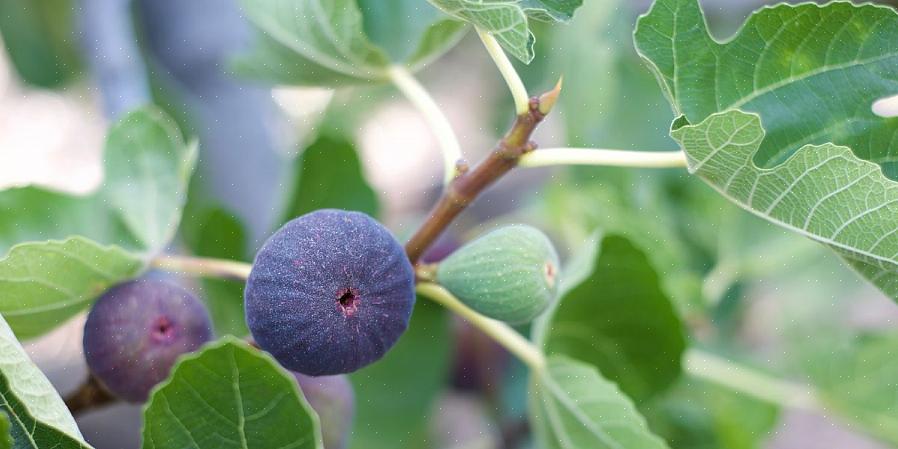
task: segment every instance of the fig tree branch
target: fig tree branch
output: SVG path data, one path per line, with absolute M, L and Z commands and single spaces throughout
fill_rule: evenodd
M 401 66 L 393 66 L 387 71 L 392 82 L 421 113 L 434 134 L 443 156 L 445 174 L 443 183 L 447 184 L 459 174 L 458 167 L 462 166 L 463 158 L 459 142 L 447 118 L 428 92 L 408 70 Z
M 423 224 L 413 235 L 405 246 L 406 252 L 411 262 L 415 264 L 426 249 L 430 246 L 458 215 L 488 187 L 515 167 L 522 156 L 536 148 L 530 140 L 532 134 L 554 104 L 561 88 L 560 83 L 556 88 L 540 97 L 530 99 L 527 111 L 517 116 L 513 125 L 491 153 L 480 163 L 468 172 L 461 174 L 449 184 Z
M 544 149 L 524 155 L 518 163 L 523 167 L 538 167 L 558 165 L 586 165 L 649 168 L 671 168 L 686 167 L 686 157 L 682 151 L 634 151 L 586 148 L 553 148 Z

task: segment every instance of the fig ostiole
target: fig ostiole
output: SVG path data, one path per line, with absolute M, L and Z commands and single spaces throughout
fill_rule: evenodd
M 245 290 L 245 307 L 248 326 L 258 346 L 270 353 L 287 369 L 312 376 L 330 375 L 353 372 L 380 359 L 396 342 L 407 328 L 415 300 L 413 269 L 401 245 L 386 228 L 363 213 L 326 209 L 306 214 L 287 223 L 266 242 L 256 256 Z
M 549 239 L 540 231 L 532 227 L 523 225 L 511 225 L 490 232 L 463 246 L 440 263 L 436 272 L 436 280 L 468 306 L 486 316 L 513 324 L 522 324 L 530 321 L 543 312 L 555 299 L 558 293 L 559 261 L 557 253 Z
M 203 303 L 188 291 L 167 282 L 152 280 L 136 280 L 117 285 L 105 292 L 96 302 L 89 313 L 84 328 L 83 345 L 86 361 L 90 372 L 108 391 L 127 402 L 145 402 L 152 388 L 167 377 L 175 361 L 182 355 L 196 350 L 212 338 L 211 321 Z
M 322 433 L 324 449 L 346 449 L 354 420 L 355 406 L 354 388 L 346 375 L 322 376 L 317 377 L 309 376 L 293 372 L 299 386 L 309 404 L 318 416 Z

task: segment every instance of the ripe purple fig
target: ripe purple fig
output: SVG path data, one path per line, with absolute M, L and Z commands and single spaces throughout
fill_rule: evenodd
M 324 449 L 343 449 L 347 447 L 352 428 L 355 410 L 354 401 L 354 389 L 347 376 L 343 375 L 312 377 L 297 373 L 293 373 L 306 399 L 319 417 L 323 438 Z
M 338 210 L 319 210 L 292 220 L 275 233 L 265 244 L 257 255 L 245 289 L 245 307 L 248 326 L 256 343 L 289 370 L 315 376 L 353 372 L 381 358 L 395 343 L 407 327 L 415 300 L 413 269 L 402 247 L 384 227 L 365 214 Z
M 97 301 L 88 315 L 84 330 L 83 345 L 88 368 L 106 389 L 115 395 L 129 402 L 144 402 L 152 388 L 167 377 L 177 358 L 183 354 L 194 351 L 212 338 L 211 322 L 204 305 L 188 291 L 166 282 L 149 280 L 136 280 L 117 285 L 105 292 Z

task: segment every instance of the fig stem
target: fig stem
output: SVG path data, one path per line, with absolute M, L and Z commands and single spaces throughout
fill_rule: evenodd
M 444 161 L 444 183 L 447 184 L 459 174 L 459 162 L 463 160 L 461 148 L 456 135 L 449 121 L 433 98 L 414 76 L 404 67 L 396 65 L 389 68 L 387 72 L 392 82 L 415 107 L 421 113 L 434 135 L 441 150 Z
M 480 28 L 476 28 L 477 33 L 488 53 L 504 79 L 513 97 L 517 114 L 522 115 L 527 113 L 529 106 L 529 97 L 526 87 L 520 77 L 510 60 L 495 37 Z
M 513 125 L 490 154 L 476 166 L 460 175 L 447 185 L 441 197 L 437 202 L 425 221 L 410 238 L 405 247 L 408 256 L 412 264 L 416 264 L 423 253 L 442 233 L 456 217 L 488 187 L 515 167 L 522 156 L 536 148 L 530 139 L 537 126 L 546 116 L 540 109 L 540 97 L 530 98 L 528 109 L 525 113 L 517 115 Z M 557 91 L 561 86 L 557 86 L 553 91 Z
M 799 409 L 821 415 L 826 415 L 826 408 L 816 391 L 807 386 L 776 378 L 742 365 L 703 351 L 691 348 L 686 354 L 684 360 L 684 370 L 692 376 L 750 396 L 763 401 L 779 405 L 786 408 Z
M 488 335 L 525 363 L 534 371 L 540 371 L 546 366 L 545 357 L 541 350 L 528 340 L 505 323 L 488 318 L 469 308 L 447 290 L 438 284 L 423 282 L 417 285 L 417 292 L 440 304 L 461 317 Z
M 75 415 L 119 401 L 102 386 L 94 376 L 89 374 L 84 383 L 64 400 L 67 407 L 73 415 Z
M 524 155 L 519 161 L 519 165 L 523 167 L 540 167 L 558 165 L 588 165 L 645 168 L 681 168 L 687 166 L 686 155 L 681 151 L 633 151 L 606 149 L 582 148 L 553 148 L 551 149 L 540 149 Z
M 154 258 L 150 264 L 153 268 L 181 274 L 185 274 L 203 277 L 211 277 L 228 279 L 240 281 L 245 281 L 249 276 L 252 266 L 251 264 L 232 260 L 205 258 L 187 256 L 165 255 Z

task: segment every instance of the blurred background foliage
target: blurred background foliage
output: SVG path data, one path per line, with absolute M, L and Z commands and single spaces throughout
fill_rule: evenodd
M 100 136 L 107 122 L 132 107 L 152 100 L 176 117 L 185 134 L 201 141 L 201 161 L 184 217 L 179 246 L 198 255 L 248 260 L 265 237 L 288 219 L 323 206 L 355 209 L 377 216 L 402 238 L 413 230 L 439 192 L 442 168 L 434 141 L 418 114 L 388 85 L 342 89 L 276 88 L 235 76 L 233 61 L 250 47 L 251 34 L 234 0 L 5 0 L 0 3 L 0 33 L 6 53 L 0 60 L 0 185 L 35 183 L 73 192 L 87 192 L 101 180 Z M 898 340 L 893 329 L 898 315 L 893 303 L 862 282 L 826 250 L 739 210 L 682 170 L 566 169 L 519 170 L 486 193 L 454 224 L 442 243 L 452 247 L 504 222 L 527 222 L 545 229 L 567 260 L 597 231 L 626 236 L 647 255 L 685 324 L 690 345 L 712 349 L 760 370 L 813 386 L 832 408 L 855 420 L 836 421 L 806 412 L 779 408 L 684 375 L 666 390 L 636 397 L 652 428 L 677 448 L 898 448 Z M 489 340 L 429 303 L 420 305 L 409 332 L 384 361 L 354 375 L 359 406 L 353 448 L 530 448 L 525 421 L 526 371 Z M 537 59 L 519 69 L 532 93 L 545 90 L 564 74 L 565 89 L 557 111 L 535 137 L 540 144 L 645 150 L 677 149 L 667 132 L 673 116 L 655 81 L 633 50 L 632 31 L 637 15 L 647 9 L 649 1 L 587 0 L 569 25 L 537 26 Z M 420 75 L 453 123 L 472 162 L 487 152 L 511 119 L 512 103 L 492 64 L 471 35 Z M 418 34 L 441 15 L 433 8 L 397 1 L 394 9 L 369 8 L 374 0 L 359 0 L 368 35 L 398 61 L 415 51 L 396 29 Z M 95 447 L 136 447 L 139 418 L 135 409 L 122 405 L 81 418 L 80 424 Z M 29 350 L 62 391 L 80 381 L 81 358 L 63 354 L 79 327 L 75 324 L 29 344 Z M 217 333 L 243 335 L 242 286 L 228 281 L 203 281 L 201 287 L 216 319 Z M 717 36 L 727 36 L 762 2 L 751 0 L 702 1 Z

